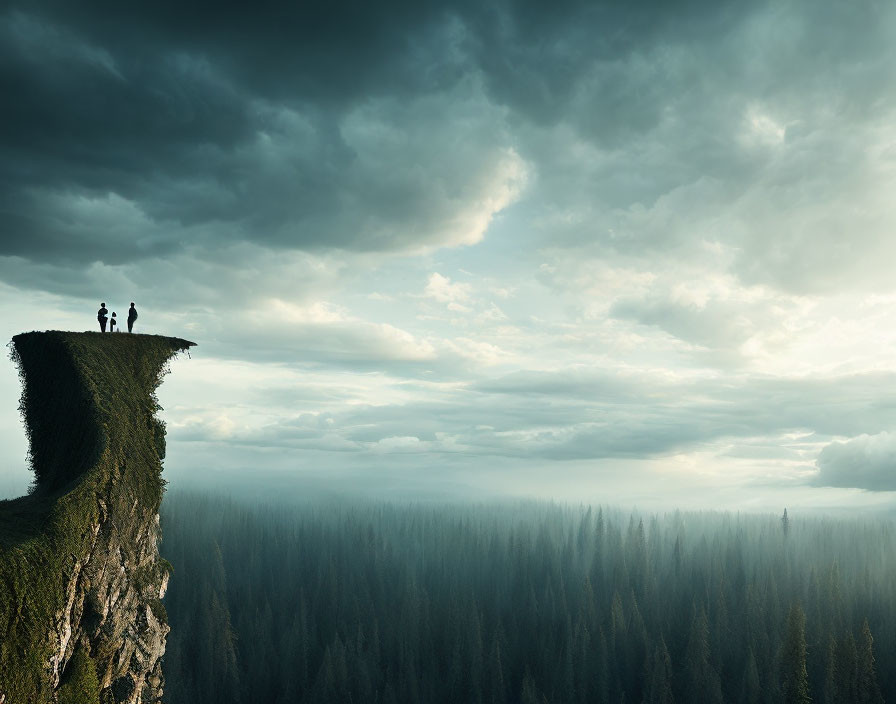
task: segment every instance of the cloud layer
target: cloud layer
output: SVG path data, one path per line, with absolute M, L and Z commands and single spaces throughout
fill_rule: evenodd
M 816 483 L 821 486 L 844 487 L 858 487 L 874 491 L 896 491 L 896 435 L 886 431 L 872 435 L 864 434 L 845 442 L 835 442 L 825 447 L 819 455 L 817 462 L 819 470 Z
M 179 333 L 200 341 L 189 402 L 168 410 L 174 437 L 223 449 L 276 448 L 294 458 L 304 452 L 324 452 L 336 468 L 346 455 L 473 471 L 495 461 L 548 467 L 626 462 L 669 462 L 684 487 L 689 473 L 740 482 L 746 497 L 758 483 L 893 490 L 885 472 L 894 418 L 885 394 L 896 372 L 896 290 L 893 279 L 896 166 L 896 94 L 891 85 L 896 9 L 879 3 L 589 2 L 317 4 L 38 2 L 0 5 L 0 89 L 8 99 L 0 139 L 0 313 L 8 337 L 22 329 L 89 326 L 98 300 L 139 301 L 143 331 Z

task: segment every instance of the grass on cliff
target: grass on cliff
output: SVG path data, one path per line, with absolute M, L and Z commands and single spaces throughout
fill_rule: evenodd
M 99 682 L 94 662 L 80 647 L 75 653 L 69 663 L 58 693 L 59 704 L 98 704 L 100 696 Z
M 152 513 L 158 510 L 164 486 L 161 461 L 164 451 L 164 425 L 154 415 L 160 409 L 154 394 L 172 356 L 194 344 L 182 339 L 161 336 L 54 332 L 17 334 L 11 345 L 11 356 L 18 365 L 23 386 L 20 404 L 29 441 L 29 459 L 36 479 L 29 495 L 0 503 L 0 691 L 8 702 L 50 702 L 54 691 L 46 673 L 53 651 L 49 635 L 55 616 L 66 608 L 64 588 L 77 563 L 90 550 L 94 527 L 116 514 L 125 515 L 136 502 Z

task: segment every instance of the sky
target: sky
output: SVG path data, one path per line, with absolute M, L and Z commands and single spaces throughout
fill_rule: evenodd
M 281 486 L 300 477 L 397 493 L 542 496 L 559 500 L 776 512 L 785 506 L 817 510 L 892 510 L 896 496 L 896 201 L 896 5 L 872 1 L 456 2 L 89 2 L 0 2 L 0 333 L 6 338 L 28 329 L 94 330 L 100 301 L 120 315 L 136 301 L 139 332 L 187 337 L 199 345 L 178 361 L 159 392 L 170 443 L 165 472 L 173 485 L 221 486 L 236 477 Z M 0 491 L 19 494 L 29 485 L 15 368 L 0 364 Z

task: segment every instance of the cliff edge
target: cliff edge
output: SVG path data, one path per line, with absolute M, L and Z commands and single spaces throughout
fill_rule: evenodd
M 160 661 L 169 629 L 163 602 L 170 567 L 159 555 L 159 511 L 163 490 L 164 424 L 154 416 L 159 408 L 154 393 L 171 357 L 195 344 L 182 339 L 147 335 L 55 332 L 29 333 L 14 336 L 10 354 L 18 365 L 23 384 L 21 402 L 35 483 L 29 495 L 0 503 L 0 704 L 83 702 L 93 704 L 158 702 L 164 688 Z

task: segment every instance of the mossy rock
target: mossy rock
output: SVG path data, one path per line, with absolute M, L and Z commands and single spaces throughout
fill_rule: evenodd
M 52 663 L 59 644 L 52 639 L 58 615 L 66 609 L 66 586 L 94 546 L 98 529 L 107 523 L 119 525 L 134 516 L 156 516 L 164 488 L 160 455 L 164 452 L 164 427 L 154 416 L 159 407 L 155 393 L 171 357 L 194 344 L 186 340 L 162 336 L 65 332 L 25 333 L 12 338 L 11 355 L 19 367 L 23 385 L 20 407 L 25 420 L 34 485 L 30 494 L 10 501 L 0 501 L 0 693 L 9 702 L 49 703 L 55 697 Z M 59 697 L 76 671 L 87 682 L 106 666 L 77 651 L 65 664 Z M 92 699 L 70 699 L 66 701 L 99 701 L 91 692 Z M 159 603 L 152 606 L 154 612 L 165 608 Z

